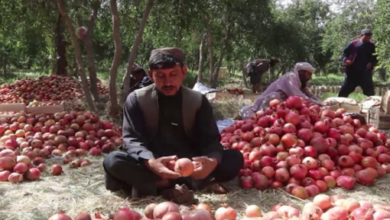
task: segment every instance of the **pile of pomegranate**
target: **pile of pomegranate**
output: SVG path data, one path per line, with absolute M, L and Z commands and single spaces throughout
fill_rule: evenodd
M 23 176 L 30 180 L 35 180 L 39 178 L 41 172 L 45 171 L 46 167 L 45 160 L 52 157 L 57 157 L 62 158 L 63 164 L 69 164 L 69 168 L 75 168 L 87 166 L 92 163 L 86 158 L 76 158 L 88 155 L 97 156 L 102 153 L 108 153 L 114 150 L 123 143 L 121 136 L 121 129 L 114 126 L 113 123 L 106 121 L 101 121 L 97 115 L 89 112 L 62 112 L 54 114 L 20 114 L 10 118 L 0 117 L 0 181 L 20 182 L 23 181 Z M 54 164 L 51 168 L 51 175 L 60 175 L 62 172 L 62 167 L 58 164 Z
M 390 206 L 387 205 L 373 204 L 367 201 L 357 201 L 353 199 L 347 199 L 339 195 L 329 196 L 324 194 L 320 194 L 315 196 L 312 202 L 306 204 L 301 211 L 292 205 L 277 204 L 272 209 L 272 211 L 265 214 L 260 218 L 256 218 L 263 220 L 284 219 L 317 220 L 346 220 L 350 219 L 359 220 L 381 220 L 390 218 Z M 247 217 L 243 220 L 249 220 L 254 218 L 249 218 L 250 216 L 246 215 Z
M 212 220 L 212 214 L 210 205 L 205 203 L 201 203 L 191 209 L 180 210 L 178 205 L 172 202 L 163 202 L 158 204 L 154 203 L 147 205 L 144 210 L 144 218 L 139 212 L 126 208 L 121 208 L 109 217 L 104 217 L 98 213 L 92 218 L 90 214 L 86 213 L 79 213 L 73 220 L 92 220 L 90 219 L 99 220 L 107 220 L 111 219 L 116 220 L 152 220 L 156 219 L 161 220 Z M 237 217 L 237 212 L 232 208 L 226 205 L 219 207 L 215 212 L 214 216 L 216 220 L 235 220 Z M 66 215 L 64 211 L 60 211 L 60 212 L 56 214 L 49 218 L 49 220 L 72 220 L 70 216 Z M 254 210 L 247 210 L 247 214 L 256 215 L 258 211 L 253 209 Z M 259 209 L 261 215 L 260 209 Z
M 359 220 L 379 220 L 390 219 L 390 205 L 373 204 L 367 201 L 358 201 L 354 199 L 348 199 L 340 195 L 329 196 L 324 194 L 319 194 L 313 198 L 313 202 L 306 203 L 301 211 L 293 205 L 280 203 L 272 207 L 272 211 L 266 213 L 262 213 L 261 208 L 256 205 L 251 205 L 247 206 L 244 213 L 242 213 L 242 220 L 273 220 L 277 219 L 292 220 L 346 220 L 350 219 Z M 180 209 L 178 205 L 172 202 L 163 202 L 159 204 L 154 203 L 147 205 L 143 212 L 143 217 L 139 212 L 126 208 L 121 208 L 107 218 L 98 213 L 93 218 L 87 213 L 79 213 L 73 220 L 85 220 L 89 219 L 102 220 L 166 220 L 237 220 L 237 211 L 227 205 L 223 205 L 212 213 L 210 204 L 201 203 L 189 209 Z M 73 219 L 62 211 L 49 218 L 49 220 L 71 220 Z
M 360 120 L 354 119 L 348 115 L 344 115 L 345 109 L 339 109 L 335 112 L 328 109 L 321 110 L 319 106 L 310 104 L 295 96 L 292 96 L 282 103 L 277 100 L 272 100 L 269 107 L 264 111 L 258 111 L 253 118 L 239 121 L 221 131 L 221 142 L 225 149 L 237 149 L 243 153 L 245 160 L 244 166 L 240 173 L 241 184 L 242 188 L 255 188 L 261 190 L 269 188 L 280 188 L 287 185 L 286 189 L 288 193 L 303 199 L 317 195 L 321 192 L 325 192 L 329 188 L 337 186 L 347 189 L 353 189 L 356 182 L 363 185 L 373 185 L 376 178 L 379 178 L 390 172 L 390 139 L 387 139 L 386 135 L 370 125 L 362 125 Z
M 36 79 L 24 79 L 16 81 L 11 84 L 4 84 L 0 86 L 0 103 L 23 103 L 28 104 L 31 100 L 42 101 L 54 101 L 71 100 L 80 99 L 83 94 L 81 83 L 77 80 L 70 77 L 66 77 L 55 75 L 48 76 L 41 76 Z M 109 89 L 99 84 L 98 85 L 99 94 L 107 94 Z

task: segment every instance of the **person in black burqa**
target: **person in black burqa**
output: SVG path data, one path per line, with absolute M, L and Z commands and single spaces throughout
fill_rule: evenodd
M 364 95 L 369 96 L 375 95 L 373 80 L 373 69 L 377 62 L 375 51 L 375 44 L 371 41 L 372 33 L 373 32 L 369 29 L 362 30 L 360 39 L 355 40 L 349 43 L 347 47 L 344 50 L 342 58 L 342 64 L 344 68 L 345 75 L 345 79 L 339 92 L 338 97 L 348 97 L 355 89 L 358 85 L 362 88 Z
M 184 52 L 178 48 L 163 48 L 153 50 L 150 56 L 148 73 L 154 84 L 133 92 L 128 96 L 123 109 L 124 114 L 123 121 L 123 137 L 124 143 L 123 150 L 110 153 L 103 162 L 105 173 L 105 182 L 107 190 L 116 191 L 121 190 L 135 197 L 151 195 L 168 195 L 165 191 L 174 190 L 175 184 L 184 184 L 192 190 L 200 190 L 205 189 L 217 193 L 226 193 L 226 189 L 219 183 L 235 179 L 243 165 L 244 161 L 242 154 L 237 150 L 224 150 L 220 142 L 221 138 L 213 114 L 212 107 L 205 96 L 182 85 L 182 81 L 186 77 L 187 67 L 184 63 Z M 192 175 L 185 178 L 167 168 L 167 164 L 179 158 L 188 158 L 194 161 L 197 165 Z

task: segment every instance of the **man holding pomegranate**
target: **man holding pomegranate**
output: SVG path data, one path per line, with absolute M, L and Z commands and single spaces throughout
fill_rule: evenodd
M 260 86 L 262 75 L 275 66 L 279 61 L 280 60 L 274 59 L 269 59 L 271 60 L 263 59 L 255 59 L 247 64 L 246 67 L 246 73 L 243 77 L 250 77 L 250 82 L 252 86 L 252 91 L 254 94 L 259 93 L 260 89 Z
M 369 29 L 365 29 L 361 31 L 361 36 L 360 38 L 349 43 L 347 47 L 344 50 L 342 58 L 342 64 L 344 68 L 345 75 L 345 79 L 339 92 L 338 97 L 348 97 L 355 89 L 358 85 L 362 88 L 364 95 L 369 96 L 375 95 L 374 84 L 373 85 L 372 73 L 374 66 L 378 63 L 375 55 L 375 44 L 371 41 L 372 35 L 372 31 Z
M 205 96 L 182 85 L 182 81 L 186 77 L 187 67 L 184 63 L 185 57 L 184 52 L 178 48 L 160 48 L 152 51 L 149 63 L 148 75 L 155 84 L 133 91 L 128 97 L 124 105 L 123 116 L 123 138 L 124 142 L 123 151 L 116 151 L 109 154 L 104 161 L 106 188 L 112 191 L 124 190 L 127 194 L 131 192 L 133 197 L 160 194 L 171 195 L 165 191 L 173 190 L 171 194 L 175 194 L 173 187 L 177 184 L 184 184 L 193 190 L 208 189 L 219 194 L 227 191 L 217 183 L 231 180 L 237 176 L 243 165 L 243 156 L 238 150 L 224 150 L 220 142 L 221 138 L 213 116 L 212 107 Z
M 327 104 L 324 103 L 310 92 L 307 86 L 307 84 L 311 78 L 313 73 L 315 69 L 312 65 L 306 62 L 301 62 L 296 64 L 293 71 L 287 73 L 271 84 L 256 100 L 253 105 L 243 107 L 240 112 L 241 116 L 245 118 L 249 118 L 254 115 L 257 111 L 261 110 L 265 110 L 269 105 L 270 101 L 277 99 L 281 101 L 285 101 L 289 96 L 295 96 L 300 97 L 307 101 L 307 102 L 322 106 Z

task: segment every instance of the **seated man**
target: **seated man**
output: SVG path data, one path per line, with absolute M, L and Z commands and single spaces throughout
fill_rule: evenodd
M 225 193 L 225 189 L 216 183 L 233 180 L 243 166 L 243 156 L 238 150 L 224 150 L 220 142 L 221 138 L 213 116 L 212 108 L 206 97 L 182 85 L 182 81 L 186 77 L 187 68 L 184 64 L 185 55 L 180 48 L 164 48 L 153 50 L 150 57 L 148 74 L 155 84 L 137 90 L 131 93 L 124 104 L 123 132 L 124 146 L 124 151 L 116 151 L 108 154 L 103 163 L 105 174 L 106 189 L 113 191 L 122 190 L 126 192 L 131 192 L 133 196 L 157 195 L 177 184 L 185 184 L 192 190 L 208 189 L 221 193 Z M 190 177 L 185 178 L 167 168 L 168 163 L 179 158 L 190 158 L 198 164 Z
M 262 110 L 268 107 L 270 101 L 274 99 L 278 99 L 282 101 L 286 100 L 290 96 L 299 96 L 307 101 L 321 106 L 325 104 L 321 102 L 321 100 L 316 97 L 308 90 L 307 83 L 311 79 L 312 73 L 316 70 L 308 63 L 306 62 L 296 63 L 294 70 L 292 72 L 288 72 L 270 85 L 268 87 L 256 100 L 252 106 L 246 106 L 242 108 L 240 113 L 243 118 L 248 118 L 255 114 L 257 111 Z
M 259 93 L 260 89 L 260 85 L 262 77 L 262 75 L 275 66 L 279 61 L 278 59 L 269 59 L 271 60 L 263 59 L 255 59 L 246 65 L 246 77 L 250 77 L 250 82 L 252 85 L 252 92 L 255 93 Z
M 152 84 L 153 83 L 147 75 L 144 69 L 138 66 L 137 66 L 132 69 L 130 84 L 130 93 L 136 90 L 147 86 Z

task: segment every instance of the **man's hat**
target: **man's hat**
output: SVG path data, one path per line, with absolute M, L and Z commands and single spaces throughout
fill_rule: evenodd
M 184 64 L 185 58 L 185 54 L 183 50 L 179 48 L 173 47 L 169 47 L 165 48 L 161 48 L 152 50 L 151 55 L 149 61 L 151 61 L 154 57 L 164 55 L 171 56 L 177 63 Z
M 361 31 L 361 35 L 372 35 L 372 30 L 370 29 L 364 29 Z

